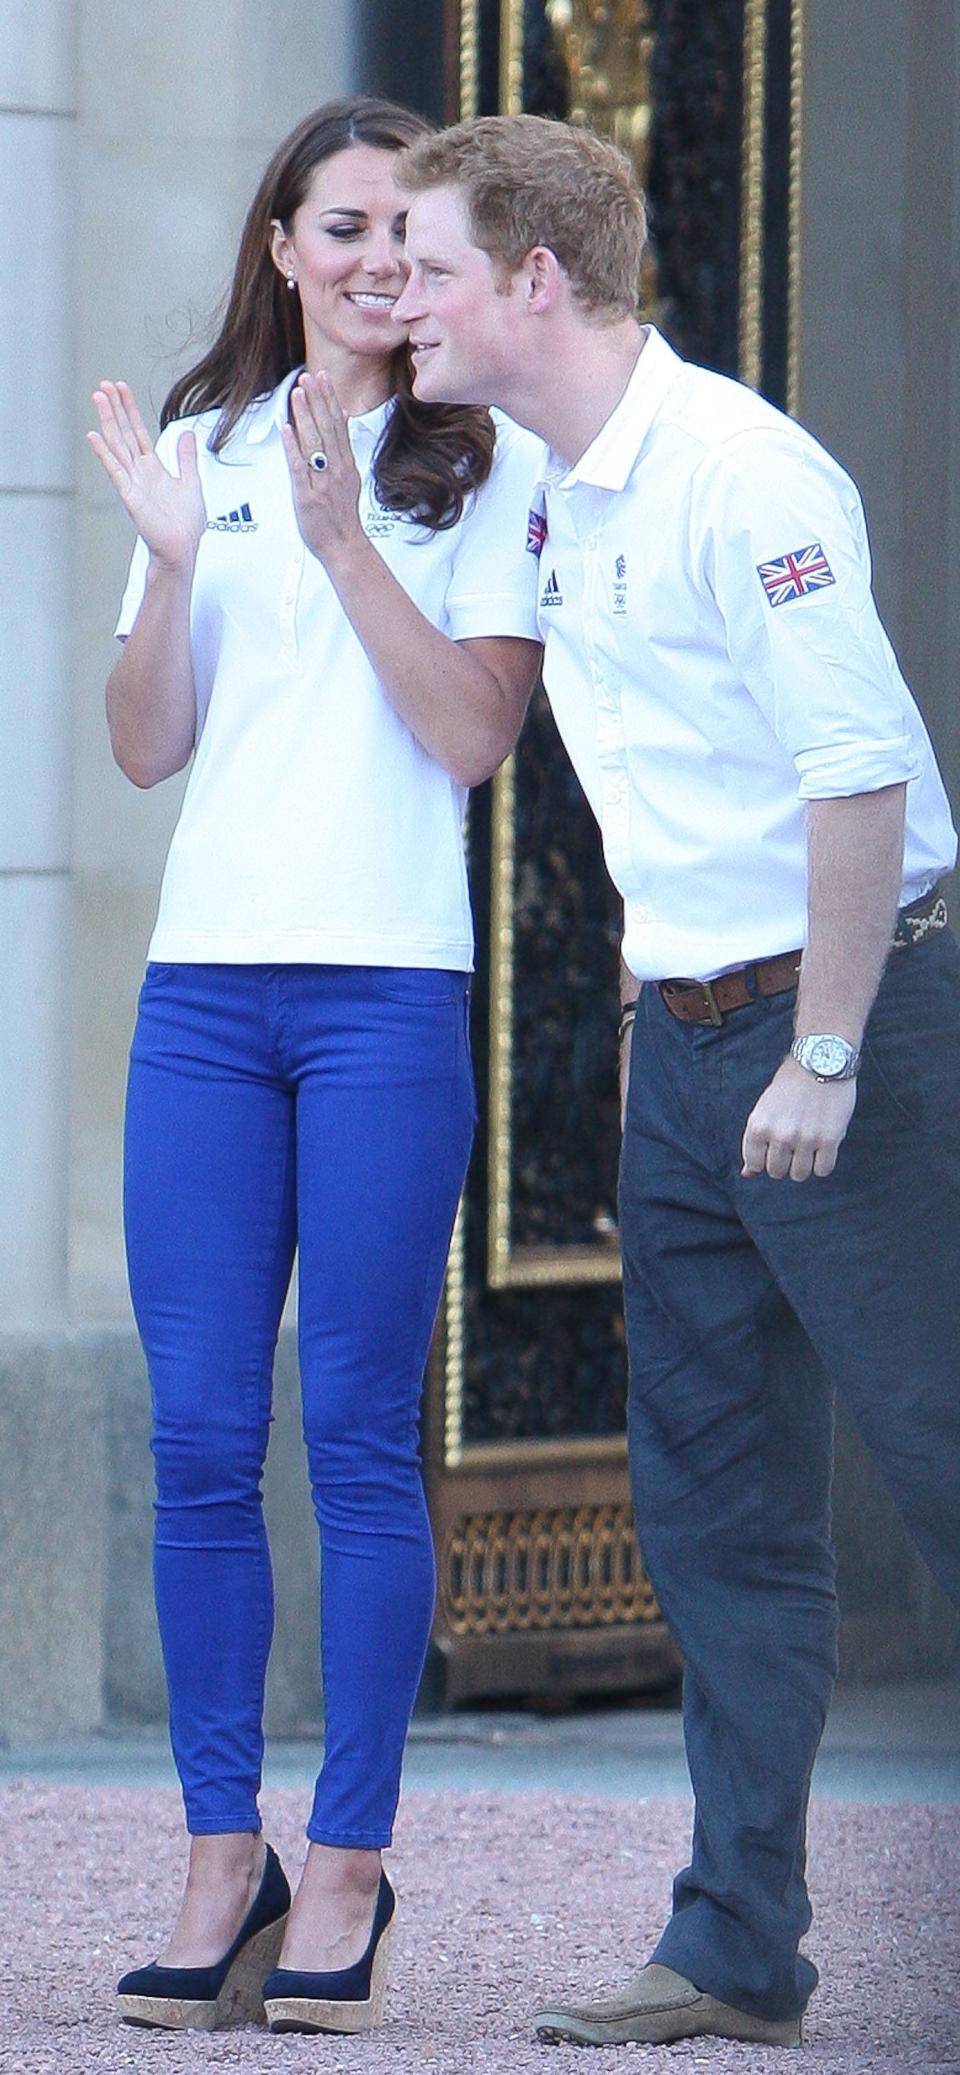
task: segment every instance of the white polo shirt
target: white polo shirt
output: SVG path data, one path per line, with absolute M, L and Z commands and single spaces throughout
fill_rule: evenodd
M 860 793 L 908 779 L 903 903 L 923 893 L 956 859 L 956 836 L 930 742 L 875 609 L 864 514 L 854 483 L 808 433 L 739 383 L 683 362 L 652 327 L 625 395 L 575 467 L 551 454 L 537 497 L 548 529 L 540 558 L 539 626 L 545 643 L 544 678 L 558 726 L 601 828 L 608 867 L 625 900 L 624 960 L 638 978 L 711 977 L 728 968 L 804 945 L 807 932 L 806 801 Z
M 297 526 L 280 429 L 294 373 L 248 411 L 218 456 L 208 446 L 217 412 L 166 426 L 156 451 L 174 473 L 178 437 L 194 427 L 208 524 L 197 558 L 191 603 L 192 655 L 198 706 L 197 747 L 167 862 L 149 958 L 162 962 L 309 962 L 471 968 L 473 937 L 462 837 L 465 790 L 427 753 L 387 699 L 323 567 L 305 546 Z M 349 420 L 350 440 L 362 480 L 361 522 L 391 570 L 428 620 L 455 641 L 495 635 L 536 639 L 536 561 L 526 550 L 527 515 L 545 451 L 541 443 L 498 413 L 494 470 L 454 528 L 434 533 L 378 505 L 372 478 L 372 458 L 393 404 Z M 138 540 L 116 632 L 129 633 L 143 596 L 148 555 Z

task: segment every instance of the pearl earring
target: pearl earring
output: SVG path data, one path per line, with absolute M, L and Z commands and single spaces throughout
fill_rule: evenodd
M 296 277 L 293 274 L 287 275 L 287 287 L 290 292 L 295 292 L 297 285 Z

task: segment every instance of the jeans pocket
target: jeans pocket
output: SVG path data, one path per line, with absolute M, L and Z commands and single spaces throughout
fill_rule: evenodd
M 458 985 L 465 976 L 442 968 L 372 968 L 370 976 L 374 992 L 382 999 L 403 1006 L 440 1007 L 451 1006 L 458 998 Z
M 863 1110 L 865 1097 L 869 1098 L 871 1088 L 880 1101 L 893 1110 L 914 1131 L 920 1132 L 925 1128 L 919 1105 L 914 1109 L 903 1097 L 895 1084 L 896 1076 L 889 1066 L 885 1069 L 878 1049 L 869 1038 L 865 1038 L 862 1047 L 859 1098 L 859 1107 Z
M 934 933 L 921 944 L 891 955 L 869 1017 L 863 1043 L 860 1104 L 873 1092 L 879 1104 L 925 1138 L 942 1148 L 960 1149 L 960 955 L 951 931 Z
M 141 1007 L 148 1006 L 160 997 L 168 993 L 184 970 L 181 965 L 150 961 L 146 965 L 139 992 L 139 1003 Z

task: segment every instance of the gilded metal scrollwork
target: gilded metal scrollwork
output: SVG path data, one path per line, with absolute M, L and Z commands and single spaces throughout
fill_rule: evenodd
M 567 69 L 571 93 L 570 121 L 586 124 L 610 137 L 633 155 L 642 180 L 650 131 L 650 69 L 654 43 L 648 0 L 546 0 L 545 13 Z
M 632 1509 L 626 1504 L 531 1510 L 468 1515 L 453 1525 L 441 1553 L 440 1582 L 443 1603 L 451 1631 L 458 1636 L 600 1627 L 657 1621 L 660 1612 L 638 1551 Z

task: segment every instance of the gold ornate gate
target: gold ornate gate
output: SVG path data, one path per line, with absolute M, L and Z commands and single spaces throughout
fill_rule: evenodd
M 473 1028 L 480 1110 L 478 1147 L 456 1226 L 427 1396 L 425 1443 L 440 1585 L 434 1635 L 450 1701 L 488 1694 L 563 1694 L 634 1689 L 674 1679 L 679 1663 L 642 1566 L 629 1499 L 625 1434 L 626 1366 L 616 1225 L 617 1101 L 615 1073 L 619 915 L 592 818 L 568 765 L 542 695 L 538 695 L 516 754 L 471 803 L 469 842 L 479 944 Z M 632 152 L 652 203 L 653 235 L 643 293 L 644 309 L 689 357 L 744 377 L 780 403 L 791 404 L 796 380 L 801 44 L 800 0 L 450 0 L 447 23 L 450 116 L 523 109 L 589 123 Z

